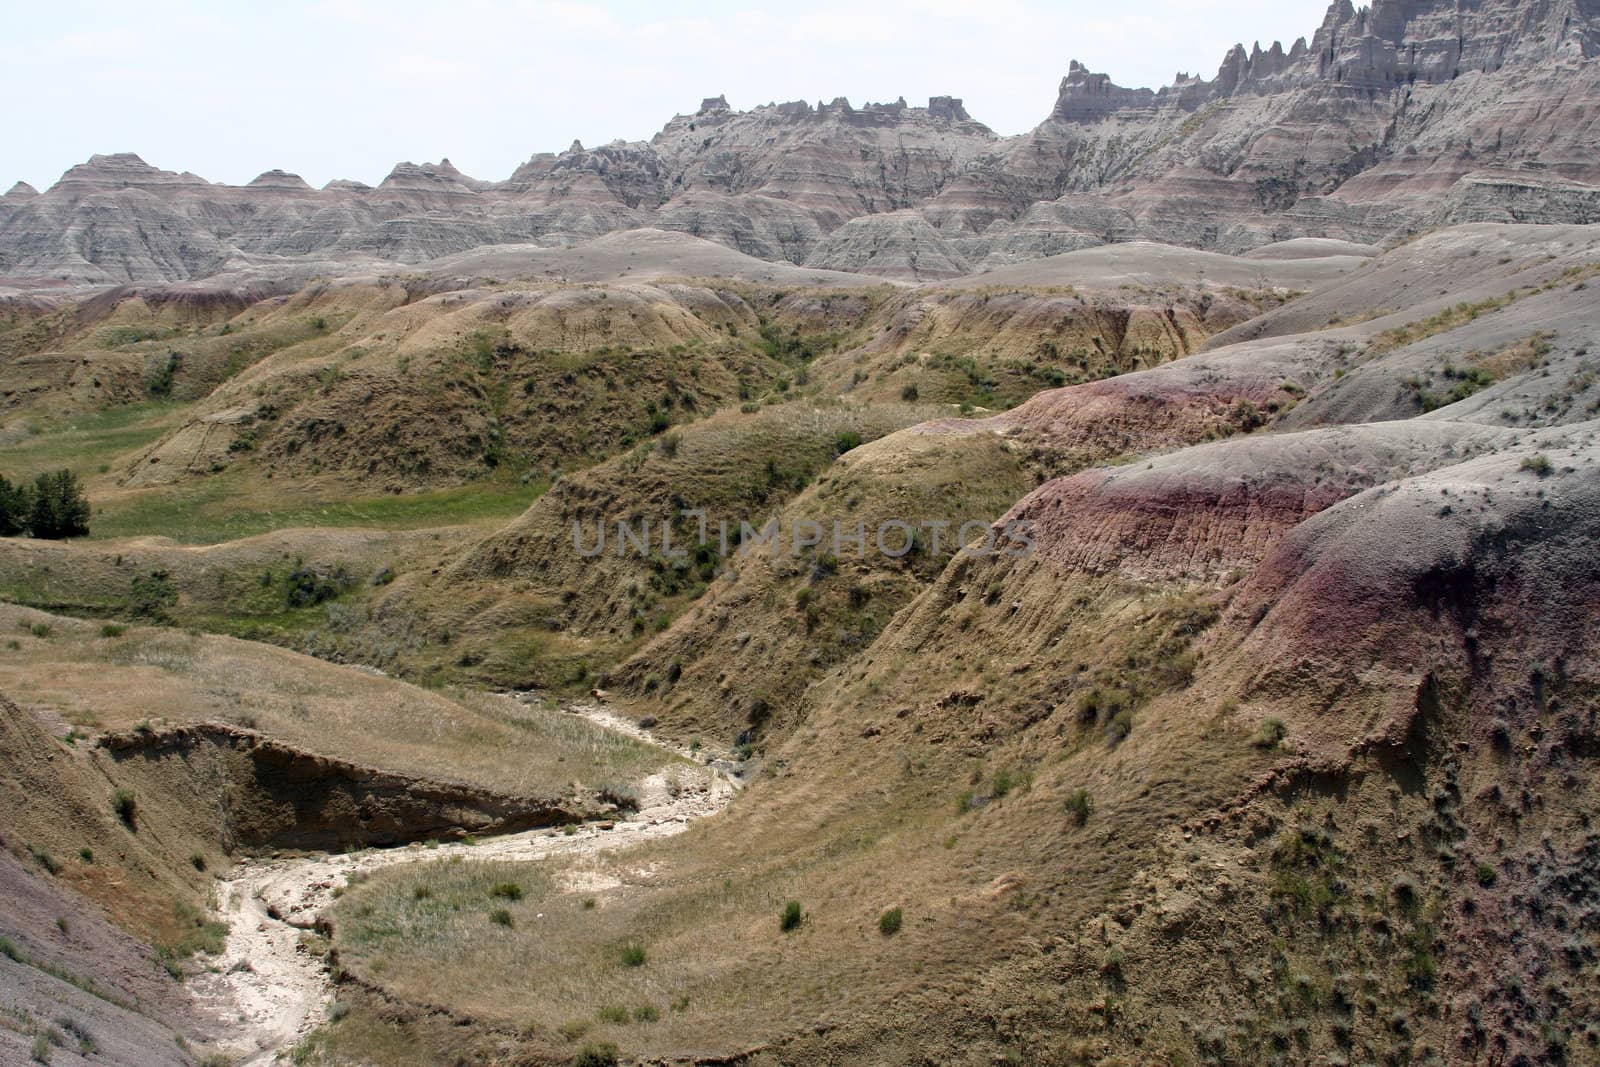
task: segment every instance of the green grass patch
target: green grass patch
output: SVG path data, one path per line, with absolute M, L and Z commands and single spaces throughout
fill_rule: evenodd
M 17 442 L 0 447 L 0 471 L 14 481 L 65 467 L 83 476 L 91 475 L 118 458 L 151 444 L 180 422 L 185 405 L 168 402 L 156 402 L 116 408 L 83 416 L 42 422 L 36 426 L 37 432 Z
M 510 520 L 534 503 L 547 487 L 542 483 L 524 485 L 514 481 L 485 480 L 458 487 L 415 493 L 352 497 L 331 486 L 319 495 L 296 500 L 292 491 L 272 493 L 244 485 L 241 477 L 224 473 L 187 485 L 149 490 L 97 505 L 92 521 L 92 538 L 101 539 L 159 535 L 187 544 L 214 544 L 293 527 L 329 527 L 411 529 Z
M 376 876 L 352 895 L 357 905 L 341 916 L 340 935 L 344 945 L 373 953 L 397 950 L 437 953 L 442 962 L 482 946 L 496 928 L 515 925 L 511 909 L 495 905 L 509 898 L 495 891 L 505 885 L 517 884 L 523 895 L 520 902 L 537 903 L 550 891 L 546 878 L 528 866 L 478 861 L 441 862 L 408 865 Z

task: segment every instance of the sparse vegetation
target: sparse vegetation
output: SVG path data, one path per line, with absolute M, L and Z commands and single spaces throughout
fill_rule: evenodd
M 895 907 L 884 911 L 880 916 L 878 923 L 879 933 L 886 937 L 895 935 L 900 931 L 903 921 L 903 908 Z
M 805 916 L 800 902 L 792 900 L 786 903 L 780 916 L 780 930 L 786 934 L 799 928 L 805 921 Z
M 1515 301 L 1517 295 L 1514 291 L 1501 297 L 1493 297 L 1477 302 L 1461 302 L 1430 317 L 1380 333 L 1369 349 L 1374 354 L 1382 354 L 1444 332 L 1455 329 L 1484 315 L 1504 308 Z
M 172 977 L 181 980 L 186 976 L 182 963 L 197 954 L 220 955 L 224 949 L 229 926 L 224 922 L 208 918 L 199 908 L 180 901 L 173 906 L 174 921 L 170 930 L 155 946 L 158 959 Z

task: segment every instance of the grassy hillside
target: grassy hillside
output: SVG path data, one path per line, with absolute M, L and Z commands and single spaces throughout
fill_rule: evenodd
M 427 274 L 183 302 L 154 292 L 34 305 L 0 333 L 2 373 L 30 383 L 0 413 L 0 473 L 75 468 L 88 482 L 94 535 L 76 542 L 0 539 L 0 668 L 13 799 L 3 837 L 18 879 L 91 902 L 185 973 L 214 934 L 210 876 L 257 852 L 419 843 L 297 893 L 272 891 L 323 922 L 314 950 L 336 964 L 338 1011 L 293 1053 L 302 1062 L 606 1062 L 612 1045 L 620 1062 L 1263 1063 L 1591 1062 L 1595 1040 L 1594 738 L 1600 314 L 1587 294 L 1600 248 L 1594 229 L 1471 226 L 1426 235 L 1371 260 L 1293 261 L 1308 294 L 1274 276 L 1211 278 L 1212 259 L 1130 245 L 932 288 L 598 274 L 591 281 L 518 280 L 492 255 L 473 278 Z M 431 855 L 423 839 L 546 826 L 534 851 Z M 745 783 L 722 813 L 673 808 L 685 775 L 710 782 L 709 760 Z M 586 819 L 634 833 L 629 848 L 572 847 L 556 825 Z M 962 545 L 1025 523 L 1031 552 L 983 556 Z M 894 522 L 919 530 L 900 552 L 873 543 Z M 613 730 L 553 709 L 580 696 Z M 27 953 L 65 945 L 30 919 Z M 636 743 L 644 722 L 689 758 Z

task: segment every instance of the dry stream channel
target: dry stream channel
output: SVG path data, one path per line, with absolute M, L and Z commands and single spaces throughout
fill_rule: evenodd
M 613 823 L 581 823 L 574 833 L 548 828 L 466 842 L 241 861 L 216 885 L 218 911 L 230 926 L 224 951 L 205 973 L 188 981 L 200 1013 L 217 1021 L 225 1036 L 218 1048 L 243 1067 L 270 1064 L 325 1020 L 334 985 L 321 958 L 301 949 L 302 938 L 352 877 L 399 864 L 440 861 L 463 854 L 476 860 L 525 861 L 596 854 L 679 833 L 692 822 L 724 808 L 736 791 L 736 779 L 719 765 L 694 778 L 675 781 L 672 770 L 658 772 L 641 782 L 638 811 Z M 666 748 L 632 723 L 596 705 L 578 704 L 564 710 L 656 747 Z

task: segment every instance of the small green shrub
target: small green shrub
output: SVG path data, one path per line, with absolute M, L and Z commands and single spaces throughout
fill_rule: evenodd
M 901 399 L 906 402 L 913 403 L 918 401 L 920 394 L 918 386 L 914 383 L 904 385 L 901 391 Z
M 880 933 L 885 936 L 892 936 L 900 931 L 903 923 L 903 908 L 895 907 L 884 912 L 880 917 L 878 924 Z
M 302 567 L 290 573 L 286 579 L 285 598 L 287 607 L 294 609 L 316 606 L 340 596 L 349 589 L 352 583 L 350 577 L 343 567 L 335 567 L 332 573 L 325 575 L 311 569 Z
M 1494 866 L 1488 863 L 1478 863 L 1475 873 L 1477 881 L 1481 886 L 1488 887 L 1493 885 L 1497 879 L 1497 872 Z
M 1231 414 L 1233 420 L 1243 432 L 1247 433 L 1251 432 L 1265 424 L 1265 419 L 1255 404 L 1248 399 L 1240 398 L 1234 403 Z
M 492 886 L 488 892 L 491 897 L 513 901 L 520 901 L 523 897 L 524 893 L 522 888 L 519 884 L 511 882 L 501 882 Z
M 577 1053 L 572 1062 L 573 1067 L 616 1067 L 619 1061 L 619 1051 L 615 1044 L 607 1042 L 586 1045 Z
M 1541 453 L 1523 459 L 1518 469 L 1533 473 L 1540 478 L 1547 477 L 1553 472 L 1554 468 L 1548 457 Z
M 603 1006 L 596 1012 L 596 1016 L 599 1021 L 616 1025 L 627 1024 L 632 1016 L 626 1007 L 614 1005 Z
M 1264 749 L 1276 749 L 1286 736 L 1286 727 L 1281 719 L 1273 717 L 1262 721 L 1252 738 L 1252 744 L 1256 747 Z
M 497 925 L 509 928 L 514 927 L 514 921 L 509 911 L 505 909 L 496 909 L 490 913 L 489 918 L 491 922 Z
M 642 967 L 647 961 L 647 952 L 643 946 L 636 944 L 629 944 L 622 948 L 620 954 L 620 960 L 623 966 L 633 968 Z
M 113 809 L 121 822 L 131 830 L 136 829 L 137 806 L 136 795 L 131 789 L 119 788 L 114 792 L 112 804 Z
M 143 575 L 135 576 L 130 583 L 129 610 L 136 616 L 157 619 L 164 618 L 166 609 L 178 603 L 179 594 L 168 570 L 158 569 Z
M 660 1017 L 659 1009 L 652 1005 L 642 1005 L 633 1010 L 633 1020 L 638 1023 L 652 1023 L 658 1021 Z
M 100 629 L 100 636 L 103 638 L 115 638 L 123 636 L 127 629 L 124 625 L 113 623 L 104 623 Z
M 35 862 L 49 874 L 54 875 L 60 871 L 60 865 L 47 850 L 36 846 L 29 846 L 28 850 Z
M 1085 789 L 1080 787 L 1073 790 L 1068 796 L 1065 802 L 1066 811 L 1074 823 L 1080 827 L 1085 825 L 1093 810 L 1093 802 L 1090 793 Z
M 799 928 L 806 919 L 800 902 L 791 900 L 786 903 L 780 917 L 780 930 L 786 933 L 791 932 Z

